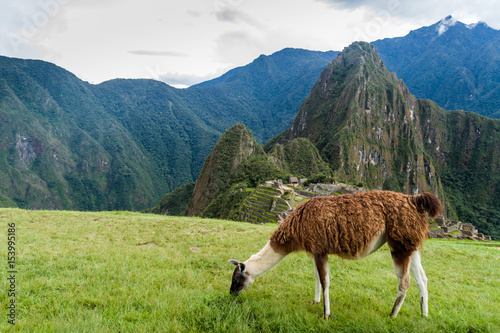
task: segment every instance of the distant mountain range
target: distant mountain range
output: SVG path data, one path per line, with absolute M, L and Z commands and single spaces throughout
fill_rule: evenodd
M 97 85 L 88 84 L 60 67 L 41 61 L 0 57 L 0 205 L 33 208 L 92 210 L 124 209 L 139 210 L 154 206 L 163 195 L 184 184 L 196 180 L 204 162 L 221 134 L 236 123 L 244 123 L 258 142 L 262 144 L 287 129 L 324 69 L 337 56 L 338 52 L 319 52 L 296 49 L 285 49 L 268 56 L 261 56 L 248 65 L 234 69 L 216 79 L 185 89 L 176 89 L 154 80 L 113 80 Z M 404 37 L 373 42 L 388 67 L 407 83 L 411 92 L 422 98 L 436 98 L 445 108 L 468 109 L 493 117 L 499 117 L 500 103 L 498 96 L 499 69 L 499 32 L 481 23 L 472 28 L 448 18 L 432 26 L 419 29 Z
M 222 133 L 236 123 L 247 123 L 259 141 L 263 142 L 288 126 L 291 118 L 308 94 L 320 72 L 338 53 L 285 49 L 270 56 L 261 56 L 249 65 L 230 71 L 218 79 L 186 89 L 176 89 L 155 80 L 111 80 L 98 85 L 88 84 L 62 68 L 47 62 L 0 57 L 0 205 L 38 209 L 108 210 L 112 209 L 139 210 L 151 207 L 166 193 L 190 181 L 196 180 L 205 159 Z
M 387 68 L 403 80 L 413 94 L 418 98 L 431 99 L 447 110 L 469 110 L 493 118 L 500 118 L 500 31 L 490 28 L 485 22 L 469 25 L 463 24 L 449 16 L 444 19 L 428 27 L 424 27 L 411 32 L 407 35 L 402 37 L 379 40 L 372 43 L 377 49 Z

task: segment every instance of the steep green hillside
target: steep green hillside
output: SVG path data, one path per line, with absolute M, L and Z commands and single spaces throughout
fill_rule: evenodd
M 484 117 L 471 112 L 455 111 L 451 112 L 442 110 L 429 100 L 419 100 L 419 115 L 421 120 L 424 149 L 430 156 L 434 156 L 437 174 L 445 192 L 451 204 L 448 212 L 448 216 L 473 223 L 484 233 L 493 235 L 496 239 L 500 239 L 500 203 L 498 199 L 500 195 L 500 120 L 495 120 Z
M 277 165 L 286 172 L 301 177 L 310 177 L 314 175 L 322 174 L 326 176 L 330 175 L 331 171 L 328 164 L 324 162 L 315 146 L 308 140 L 303 138 L 302 138 L 297 138 L 284 145 L 278 144 L 274 145 L 272 149 L 268 154 L 269 158 Z
M 161 82 L 152 80 L 125 80 L 121 79 L 105 82 L 91 88 L 109 114 L 113 116 L 129 131 L 136 141 L 141 144 L 148 159 L 155 167 L 154 173 L 157 178 L 157 187 L 165 189 L 173 189 L 196 178 L 207 155 L 220 135 L 219 129 L 207 125 L 199 116 L 185 99 L 180 96 L 180 91 Z
M 155 171 L 150 161 L 144 157 L 144 148 L 138 145 L 131 134 L 107 112 L 91 92 L 89 86 L 70 73 L 54 65 L 39 61 L 28 61 L 0 57 L 0 141 L 0 190 L 3 201 L 6 205 L 37 209 L 37 208 L 93 210 L 114 209 L 136 209 L 149 206 L 158 199 L 155 193 Z
M 194 189 L 195 185 L 194 181 L 183 185 L 177 188 L 171 192 L 167 194 L 162 198 L 157 206 L 147 211 L 148 212 L 156 214 L 167 215 L 183 216 L 187 214 L 187 206 L 192 196 Z
M 328 67 L 323 73 L 299 111 L 290 128 L 266 144 L 267 151 L 277 142 L 286 143 L 300 137 L 306 138 L 315 144 L 324 159 L 329 163 L 337 178 L 366 184 L 370 188 L 385 188 L 405 192 L 420 192 L 437 189 L 436 184 L 427 183 L 425 174 L 434 171 L 425 169 L 426 164 L 432 167 L 430 159 L 424 155 L 416 112 L 416 100 L 409 92 L 402 81 L 398 81 L 393 74 L 388 72 L 372 45 L 365 43 L 354 43 L 343 51 Z M 410 169 L 415 172 L 405 172 Z
M 323 160 L 315 146 L 307 140 L 297 139 L 283 146 L 279 145 L 270 153 L 266 154 L 261 145 L 256 142 L 251 132 L 243 124 L 237 124 L 228 130 L 221 136 L 213 150 L 206 160 L 196 183 L 187 211 L 187 216 L 202 216 L 216 218 L 224 218 L 238 220 L 242 219 L 240 212 L 242 208 L 243 201 L 257 185 L 262 184 L 265 180 L 276 179 L 288 179 L 290 175 L 309 177 L 332 174 L 329 167 Z
M 230 189 L 237 192 L 239 188 L 254 187 L 264 180 L 279 176 L 282 172 L 267 156 L 260 145 L 255 140 L 251 132 L 242 124 L 238 124 L 227 130 L 220 138 L 211 153 L 207 158 L 198 178 L 187 212 L 188 216 L 204 215 L 221 217 L 227 215 L 221 215 L 222 202 L 217 203 L 222 200 L 226 201 L 224 197 L 216 198 L 225 192 L 225 197 L 235 197 L 226 193 Z M 241 200 L 236 200 L 236 210 Z M 228 206 L 227 202 L 223 205 Z

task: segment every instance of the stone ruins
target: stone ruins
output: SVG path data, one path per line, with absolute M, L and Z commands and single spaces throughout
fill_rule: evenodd
M 470 223 L 466 223 L 458 221 L 451 220 L 447 220 L 444 216 L 434 218 L 434 223 L 430 225 L 430 237 L 433 238 L 466 239 L 480 241 L 491 241 L 491 236 L 487 236 L 481 233 Z

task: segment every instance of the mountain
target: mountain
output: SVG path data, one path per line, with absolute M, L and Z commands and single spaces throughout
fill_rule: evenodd
M 280 175 L 280 169 L 268 159 L 261 146 L 255 140 L 252 133 L 242 124 L 237 124 L 226 131 L 219 139 L 204 164 L 194 189 L 193 195 L 187 208 L 187 216 L 193 216 L 198 215 L 210 217 L 228 217 L 232 204 L 228 204 L 228 198 L 232 202 L 236 202 L 236 206 L 244 198 L 238 189 L 248 186 L 254 186 L 266 179 L 275 177 Z
M 150 213 L 164 215 L 183 216 L 187 215 L 187 206 L 192 197 L 195 186 L 195 182 L 189 182 L 177 188 L 171 192 L 165 195 L 160 201 L 157 206 L 146 211 Z
M 31 208 L 94 210 L 122 209 L 140 210 L 155 206 L 162 196 L 179 186 L 197 179 L 206 158 L 223 132 L 237 123 L 244 123 L 258 143 L 263 143 L 287 129 L 322 72 L 338 52 L 318 52 L 296 49 L 285 49 L 268 56 L 260 56 L 248 65 L 234 69 L 216 79 L 185 89 L 177 89 L 153 80 L 113 80 L 97 85 L 88 84 L 60 67 L 41 61 L 0 57 L 0 206 Z M 411 82 L 410 91 L 417 93 L 417 97 L 434 98 L 446 108 L 469 109 L 495 117 L 498 109 L 498 32 L 481 23 L 471 27 L 448 19 L 431 26 L 416 30 L 405 37 L 374 42 L 381 51 L 383 61 L 402 78 Z M 296 172 L 303 175 L 325 170 L 323 163 L 307 147 L 312 143 L 297 137 L 293 145 L 276 146 L 269 156 L 285 172 Z M 422 178 L 405 178 L 396 172 L 386 170 L 393 176 L 387 183 L 406 188 L 426 186 Z M 322 138 L 321 153 L 334 168 L 343 161 L 328 157 L 326 151 L 340 148 Z M 464 86 L 471 86 L 474 92 L 474 105 L 465 104 Z M 394 127 L 392 135 L 397 137 L 404 129 Z M 301 161 L 319 161 L 314 166 Z M 415 140 L 411 151 L 418 151 Z M 344 171 L 351 174 L 355 171 L 352 167 Z M 417 160 L 424 160 L 425 156 L 419 153 Z M 334 129 L 342 123 L 331 122 Z M 373 172 L 360 166 L 367 173 Z M 293 154 L 299 148 L 301 153 Z M 419 87 L 425 88 L 421 94 Z
M 254 136 L 258 142 L 263 143 L 288 127 L 291 120 L 304 100 L 308 95 L 318 76 L 328 63 L 336 57 L 339 52 L 330 51 L 324 52 L 287 48 L 268 56 L 262 55 L 246 66 L 236 68 L 216 79 L 201 83 L 182 91 L 189 102 L 195 102 L 198 110 L 204 109 L 204 113 L 208 114 L 206 120 L 210 125 L 223 131 L 237 123 L 243 123 L 252 130 Z M 198 101 L 211 101 L 201 106 Z
M 111 209 L 137 209 L 156 200 L 154 183 L 155 179 L 153 166 L 144 155 L 144 150 L 123 126 L 110 115 L 92 93 L 90 86 L 63 69 L 45 62 L 15 59 L 0 57 L 0 202 L 2 206 L 8 206 L 28 208 L 98 210 Z
M 412 31 L 404 37 L 390 38 L 376 41 L 372 43 L 376 48 L 388 69 L 398 75 L 417 98 L 431 99 L 447 110 L 464 110 L 473 111 L 492 118 L 500 118 L 500 31 L 490 28 L 485 22 L 469 25 L 460 22 L 449 16 L 434 24 Z
M 92 91 L 108 114 L 118 121 L 142 147 L 147 160 L 154 166 L 155 183 L 158 193 L 164 194 L 177 187 L 196 178 L 205 159 L 224 128 L 215 128 L 206 122 L 200 114 L 182 94 L 181 90 L 173 88 L 161 82 L 152 80 L 129 80 L 119 79 L 102 83 L 96 86 L 91 86 Z
M 448 217 L 473 222 L 478 225 L 479 229 L 496 237 L 500 236 L 500 204 L 497 199 L 500 194 L 500 120 L 490 119 L 471 112 L 457 111 L 446 111 L 430 100 L 421 100 L 414 97 L 404 83 L 387 70 L 373 45 L 357 42 L 345 49 L 323 72 L 288 129 L 271 140 L 263 147 L 270 152 L 276 144 L 286 145 L 299 138 L 305 138 L 312 142 L 329 165 L 337 179 L 365 184 L 369 188 L 387 189 L 408 193 L 419 193 L 427 191 L 437 193 L 445 205 L 445 212 Z
M 235 69 L 217 80 L 186 89 L 175 89 L 161 82 L 150 80 L 113 80 L 97 85 L 92 85 L 82 81 L 68 71 L 47 62 L 0 57 L 0 206 L 42 209 L 108 210 L 112 209 L 139 210 L 154 206 L 165 193 L 196 179 L 204 162 L 220 135 L 234 124 L 243 122 L 251 125 L 259 141 L 271 137 L 288 126 L 284 119 L 292 117 L 314 83 L 314 78 L 337 53 L 331 52 L 317 52 L 295 49 L 286 49 L 269 56 L 261 56 L 248 66 Z
M 243 124 L 237 124 L 226 131 L 219 139 L 204 164 L 193 190 L 185 215 L 192 216 L 213 217 L 240 220 L 239 206 L 248 194 L 258 185 L 269 179 L 287 179 L 291 174 L 309 177 L 324 174 L 331 175 L 328 165 L 324 162 L 315 146 L 305 139 L 297 139 L 284 146 L 276 145 L 271 153 L 266 154 L 260 144 L 256 142 L 252 132 L 247 129 Z M 174 211 L 177 204 L 174 195 L 167 195 L 162 200 L 154 212 Z M 178 188 L 180 194 L 183 188 Z

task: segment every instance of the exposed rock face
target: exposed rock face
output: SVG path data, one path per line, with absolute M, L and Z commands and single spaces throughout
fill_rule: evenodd
M 36 158 L 36 154 L 32 146 L 28 141 L 26 137 L 21 136 L 20 134 L 16 134 L 16 149 L 18 153 L 18 164 L 21 170 L 26 171 Z

